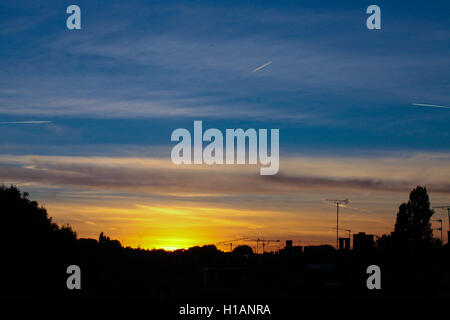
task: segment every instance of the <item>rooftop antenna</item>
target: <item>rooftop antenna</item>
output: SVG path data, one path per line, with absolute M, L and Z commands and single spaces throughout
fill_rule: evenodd
M 336 249 L 338 249 L 339 245 L 339 206 L 342 204 L 348 204 L 349 200 L 348 198 L 344 199 L 326 199 L 328 202 L 336 204 L 337 211 L 336 228 Z

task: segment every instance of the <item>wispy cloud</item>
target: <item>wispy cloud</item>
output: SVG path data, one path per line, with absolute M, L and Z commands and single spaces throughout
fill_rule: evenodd
M 0 122 L 0 124 L 49 124 L 53 122 L 51 121 L 11 121 L 7 122 Z
M 271 63 L 272 65 L 272 61 L 270 61 L 252 70 L 252 72 L 256 72 L 270 65 Z
M 429 154 L 399 158 L 342 158 L 300 157 L 281 160 L 281 173 L 271 177 L 259 176 L 256 166 L 235 166 L 231 167 L 215 166 L 175 166 L 168 160 L 149 158 L 66 157 L 42 156 L 0 156 L 0 180 L 7 182 L 28 183 L 96 189 L 103 189 L 153 194 L 189 196 L 220 195 L 247 195 L 262 194 L 275 195 L 305 193 L 346 191 L 366 192 L 370 191 L 381 192 L 408 192 L 415 184 L 426 184 L 432 192 L 450 194 L 450 186 L 448 179 L 450 172 L 448 165 L 450 156 Z
M 417 106 L 421 106 L 435 108 L 441 108 L 450 109 L 450 107 L 448 106 L 436 105 L 430 104 L 414 103 L 411 105 Z

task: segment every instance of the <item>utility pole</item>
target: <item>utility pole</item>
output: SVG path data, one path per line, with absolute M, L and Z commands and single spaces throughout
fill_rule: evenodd
M 342 200 L 334 199 L 326 199 L 326 201 L 336 204 L 337 213 L 336 218 L 336 250 L 338 249 L 339 245 L 339 206 L 342 204 L 348 204 L 349 200 L 348 198 Z

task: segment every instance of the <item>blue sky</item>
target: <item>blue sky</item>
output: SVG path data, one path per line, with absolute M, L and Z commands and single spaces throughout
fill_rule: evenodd
M 65 28 L 65 8 L 70 2 L 2 1 L 1 43 L 0 114 L 3 121 L 30 120 L 52 120 L 50 125 L 2 125 L 2 143 L 52 146 L 125 144 L 150 145 L 168 145 L 171 131 L 180 126 L 191 128 L 193 119 L 203 119 L 207 127 L 278 127 L 282 129 L 282 147 L 292 150 L 341 147 L 363 149 L 446 150 L 450 148 L 447 110 L 410 106 L 415 102 L 450 106 L 449 83 L 450 58 L 448 4 L 444 1 L 398 3 L 378 2 L 382 12 L 382 31 L 368 31 L 365 26 L 367 2 L 293 1 L 170 2 L 138 1 L 77 1 L 82 11 L 82 31 L 70 31 Z M 255 73 L 250 71 L 269 61 L 273 64 Z
M 405 190 L 416 183 L 428 182 L 443 194 L 441 201 L 448 199 L 449 189 L 435 172 L 428 177 L 421 174 L 429 167 L 441 168 L 450 158 L 450 109 L 412 106 L 416 103 L 450 106 L 450 2 L 444 1 L 222 1 L 13 1 L 0 2 L 0 155 L 2 164 L 36 171 L 13 175 L 7 166 L 0 170 L 0 180 L 24 185 L 40 194 L 46 188 L 52 191 L 41 196 L 50 203 L 55 188 L 62 192 L 104 191 L 129 195 L 143 190 L 111 188 L 110 172 L 98 177 L 99 186 L 90 181 L 71 180 L 72 170 L 62 179 L 44 173 L 63 167 L 62 160 L 43 156 L 88 157 L 107 157 L 93 162 L 111 165 L 119 157 L 170 159 L 170 133 L 181 126 L 192 130 L 193 120 L 203 120 L 203 128 L 280 128 L 280 158 L 316 156 L 330 174 L 324 186 L 333 185 L 335 180 L 344 179 L 341 185 L 355 188 L 353 179 L 361 179 L 371 192 L 387 186 L 385 191 Z M 70 31 L 66 29 L 66 7 L 71 4 L 80 5 L 82 14 L 82 30 Z M 366 29 L 366 7 L 375 3 L 381 7 L 382 30 Z M 368 160 L 381 159 L 390 172 L 400 172 L 403 159 L 411 162 L 411 177 L 406 173 L 391 180 Z M 359 172 L 345 176 L 332 175 L 332 165 L 324 159 L 331 159 L 339 168 L 354 159 Z M 289 194 L 303 187 L 284 179 L 288 175 L 306 175 L 304 171 L 281 166 L 280 172 Z M 216 197 L 206 199 L 219 205 L 230 202 L 243 203 L 250 198 L 231 199 Z M 84 160 L 72 159 L 75 173 L 85 174 Z M 399 198 L 388 198 L 390 205 L 386 210 L 395 210 Z M 290 208 L 289 200 L 278 198 L 277 203 Z M 117 186 L 125 179 L 121 171 L 115 178 Z M 52 121 L 38 124 L 12 123 L 22 121 Z M 315 199 L 322 199 L 329 189 L 318 192 Z M 251 71 L 270 61 L 270 65 L 256 72 Z M 154 197 L 154 189 L 142 193 L 147 197 Z M 27 155 L 44 158 L 13 158 Z M 316 182 L 307 181 L 306 186 L 314 187 Z M 303 162 L 311 167 L 315 160 Z M 369 178 L 364 174 L 364 168 L 370 171 Z M 134 161 L 122 166 L 135 166 Z M 383 183 L 374 187 L 373 181 Z

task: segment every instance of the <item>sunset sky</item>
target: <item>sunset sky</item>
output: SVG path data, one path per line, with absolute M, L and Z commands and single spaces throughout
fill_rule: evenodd
M 3 1 L 0 5 L 0 183 L 15 184 L 46 207 L 56 222 L 71 224 L 80 237 L 97 237 L 101 231 L 126 246 L 174 249 L 240 238 L 293 239 L 299 244 L 335 244 L 335 207 L 324 199 L 349 198 L 351 202 L 341 210 L 341 228 L 380 235 L 392 231 L 398 206 L 407 200 L 409 191 L 418 184 L 427 186 L 433 206 L 450 204 L 450 26 L 448 1 L 376 1 L 381 8 L 382 30 L 367 30 L 366 25 L 368 1 L 96 1 Z M 171 132 L 179 127 L 193 131 L 193 120 L 202 120 L 204 128 L 280 129 L 280 172 L 273 176 L 260 176 L 259 166 L 241 165 L 174 165 L 171 161 Z M 71 4 L 79 4 L 82 14 L 82 30 L 66 29 L 66 7 Z M 447 212 L 436 211 L 435 218 L 444 218 L 444 234 L 448 227 Z M 415 105 L 424 104 L 443 106 L 439 108 Z

